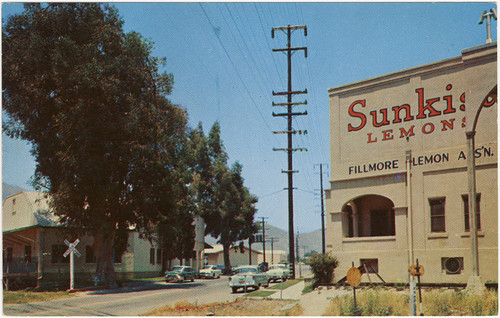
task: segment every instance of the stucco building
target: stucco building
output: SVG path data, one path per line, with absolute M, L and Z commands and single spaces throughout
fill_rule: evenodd
M 4 200 L 2 210 L 3 250 L 3 273 L 4 283 L 8 282 L 12 285 L 16 280 L 40 285 L 64 282 L 69 282 L 69 257 L 63 257 L 64 252 L 69 248 L 63 241 L 74 242 L 76 238 L 72 232 L 58 224 L 58 218 L 50 212 L 47 200 L 41 193 L 35 192 L 23 191 L 9 196 Z M 164 270 L 167 266 L 163 259 L 163 249 L 145 239 L 140 238 L 139 233 L 131 229 L 129 235 L 127 250 L 120 256 L 114 257 L 114 268 L 118 279 L 125 279 L 162 276 Z M 92 281 L 95 275 L 96 267 L 96 259 L 93 248 L 93 236 L 80 236 L 76 249 L 81 253 L 81 257 L 75 257 L 75 280 L 77 284 L 82 281 Z M 201 266 L 201 257 L 204 246 L 204 220 L 198 217 L 195 221 L 196 241 L 194 251 L 195 259 L 184 261 L 197 269 Z M 181 263 L 177 259 L 172 262 L 172 266 Z
M 343 277 L 354 261 L 355 266 L 369 264 L 387 282 L 408 282 L 408 267 L 418 261 L 426 269 L 421 281 L 429 283 L 466 283 L 471 273 L 471 245 L 469 219 L 466 134 L 482 101 L 487 100 L 478 121 L 475 142 L 477 197 L 479 209 L 478 220 L 478 236 L 480 275 L 483 282 L 497 282 L 498 254 L 498 222 L 497 169 L 498 159 L 497 136 L 497 105 L 494 99 L 486 98 L 497 84 L 497 47 L 495 42 L 464 50 L 456 57 L 329 89 L 330 110 L 331 164 L 330 189 L 326 190 L 327 249 L 340 260 L 335 277 Z
M 253 249 L 251 250 L 247 247 L 243 245 L 243 251 L 239 245 L 235 245 L 235 246 L 229 249 L 229 254 L 231 266 L 234 267 L 244 265 L 248 265 L 250 262 L 250 256 L 251 258 L 251 265 L 258 265 L 261 257 L 262 252 Z M 223 245 L 218 244 L 204 250 L 204 262 L 208 265 L 219 264 L 224 265 Z

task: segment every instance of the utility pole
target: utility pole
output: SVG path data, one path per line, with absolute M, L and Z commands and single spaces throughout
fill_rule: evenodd
M 254 233 L 253 235 L 252 231 L 248 231 L 251 233 L 248 239 L 249 247 L 249 265 L 252 265 L 252 244 L 254 240 Z M 252 228 L 252 224 L 248 224 L 250 230 Z
M 274 242 L 278 242 L 279 240 L 279 239 L 275 237 L 272 237 L 270 238 L 271 242 L 271 252 L 272 250 L 271 256 L 272 258 L 271 263 L 274 264 L 274 245 L 273 247 Z
M 324 196 L 323 183 L 323 169 L 322 171 L 323 164 L 319 164 L 320 168 L 320 178 L 321 208 L 321 213 L 322 233 L 322 253 L 326 255 L 326 247 L 325 228 L 325 218 L 324 203 L 324 199 L 323 194 Z
M 262 238 L 263 246 L 263 254 L 264 252 L 263 258 L 263 262 L 266 263 L 266 251 L 265 244 L 266 240 L 265 233 L 265 219 L 268 219 L 268 217 L 260 217 L 261 221 L 262 219 L 263 233 L 263 240 Z
M 299 266 L 299 277 L 302 277 L 301 272 L 300 256 L 299 253 L 299 232 L 297 228 L 296 243 L 296 250 L 297 258 L 297 262 Z
M 292 91 L 292 66 L 291 59 L 293 51 L 304 50 L 306 59 L 307 57 L 307 47 L 291 47 L 291 37 L 292 31 L 302 29 L 304 30 L 304 36 L 307 36 L 307 26 L 289 26 L 272 28 L 272 38 L 274 38 L 274 34 L 276 30 L 283 31 L 287 36 L 287 48 L 273 49 L 272 52 L 286 52 L 288 64 L 288 88 L 286 92 L 272 92 L 273 96 L 282 96 L 287 95 L 287 103 L 272 103 L 273 106 L 287 106 L 287 113 L 272 113 L 273 117 L 283 116 L 287 118 L 287 130 L 274 132 L 272 133 L 279 134 L 283 133 L 288 135 L 288 148 L 273 148 L 273 151 L 287 151 L 288 155 L 288 170 L 282 170 L 282 173 L 288 173 L 288 189 L 289 239 L 289 248 L 291 272 L 292 279 L 295 279 L 294 233 L 293 214 L 293 173 L 298 172 L 293 170 L 293 151 L 307 151 L 307 148 L 293 148 L 292 137 L 295 134 L 307 134 L 307 131 L 294 131 L 292 125 L 292 116 L 307 115 L 307 111 L 302 113 L 298 112 L 294 113 L 292 111 L 292 106 L 303 105 L 307 105 L 307 99 L 305 102 L 293 103 L 291 98 L 295 94 L 307 94 L 307 89 L 303 91 Z

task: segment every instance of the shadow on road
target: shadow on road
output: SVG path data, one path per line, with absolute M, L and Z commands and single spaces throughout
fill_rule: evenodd
M 137 282 L 127 283 L 122 287 L 110 289 L 101 289 L 89 292 L 87 293 L 90 295 L 121 294 L 126 293 L 145 291 L 160 290 L 179 289 L 192 289 L 197 287 L 207 285 L 203 283 L 194 281 L 196 282 L 182 283 L 176 283 L 154 282 Z

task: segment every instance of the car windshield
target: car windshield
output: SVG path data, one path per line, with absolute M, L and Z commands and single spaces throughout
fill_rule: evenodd
M 270 270 L 275 269 L 285 269 L 287 268 L 283 265 L 273 265 L 269 267 Z
M 180 271 L 184 268 L 180 266 L 176 266 L 171 270 L 174 271 Z
M 256 273 L 257 271 L 257 269 L 256 268 L 248 267 L 242 267 L 244 268 L 239 268 L 235 271 L 238 273 Z
M 213 267 L 210 265 L 206 265 L 208 266 L 204 266 L 203 269 L 210 269 Z

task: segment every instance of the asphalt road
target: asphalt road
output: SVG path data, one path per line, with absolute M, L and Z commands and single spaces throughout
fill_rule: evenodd
M 118 289 L 86 292 L 78 292 L 76 297 L 45 302 L 22 304 L 11 304 L 2 306 L 4 315 L 25 316 L 104 316 L 108 315 L 129 316 L 136 316 L 166 305 L 173 305 L 178 302 L 185 301 L 192 303 L 203 304 L 217 302 L 232 301 L 243 293 L 232 294 L 228 284 L 228 277 L 223 275 L 220 279 L 210 280 L 197 279 L 193 282 L 183 283 L 148 282 L 134 283 Z

